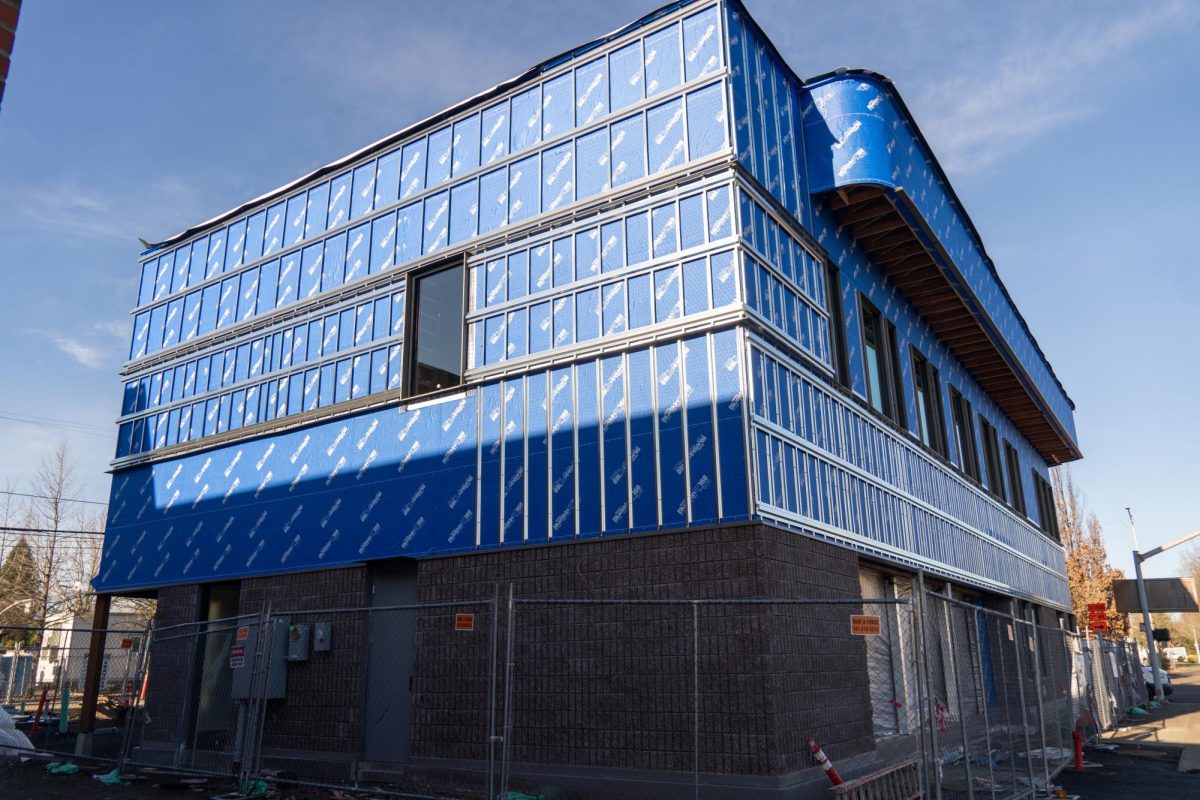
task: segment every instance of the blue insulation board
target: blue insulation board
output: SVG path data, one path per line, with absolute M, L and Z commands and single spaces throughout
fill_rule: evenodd
M 940 176 L 931 155 L 885 80 L 871 74 L 846 74 L 808 85 L 803 110 L 804 134 L 808 150 L 808 169 L 814 193 L 856 184 L 873 184 L 904 191 L 937 239 L 937 244 L 950 258 L 949 266 L 978 298 L 987 316 L 1030 376 L 1052 412 L 1072 440 L 1076 441 L 1072 404 L 1005 291 L 969 221 Z M 835 224 L 829 218 L 814 220 L 813 233 L 826 240 Z M 825 246 L 834 252 L 832 241 Z
M 716 5 L 655 21 L 643 36 L 612 55 L 594 53 L 577 59 L 578 66 L 464 113 L 444 125 L 280 201 L 143 262 L 130 358 L 134 360 L 376 273 L 591 198 L 632 181 L 664 173 L 723 150 L 729 141 L 720 16 Z M 259 278 L 263 258 L 295 257 L 285 249 L 304 247 L 306 265 L 319 258 L 327 263 L 318 285 L 310 280 L 298 292 L 245 293 Z M 204 315 L 195 329 L 179 330 L 185 293 L 192 305 L 202 307 L 207 287 L 230 280 L 244 294 L 230 314 Z M 621 91 L 610 92 L 610 74 L 618 80 Z
M 851 542 L 855 547 L 917 564 L 935 562 L 942 570 L 1018 591 L 1069 608 L 1063 550 L 1030 527 L 1027 522 L 917 446 L 829 388 L 828 381 L 763 344 L 752 344 L 749 374 L 754 441 L 757 507 L 762 515 L 803 527 L 821 524 L 826 536 Z
M 1062 553 L 1030 525 L 830 386 L 834 368 L 828 298 L 835 291 L 842 299 L 852 393 L 865 395 L 857 294 L 863 294 L 897 325 L 906 419 L 917 425 L 908 344 L 940 370 L 944 409 L 953 385 L 1018 449 L 1026 499 L 1035 497 L 1030 468 L 1045 476 L 1042 459 L 811 194 L 867 182 L 906 192 L 921 218 L 1072 437 L 1072 407 L 1008 297 L 889 83 L 869 76 L 846 74 L 804 86 L 735 0 L 718 5 L 686 4 L 653 16 L 618 46 L 594 42 L 472 106 L 143 258 L 117 457 L 138 455 L 283 418 L 397 390 L 401 377 L 406 270 L 470 246 L 467 363 L 474 376 L 462 393 L 439 401 L 377 408 L 117 470 L 97 590 L 115 591 L 326 567 L 398 556 L 426 557 L 502 547 L 762 518 L 868 551 L 1063 605 Z M 672 175 L 699 160 L 733 155 L 752 181 L 730 170 L 592 211 L 626 183 Z M 740 327 L 682 337 L 681 327 L 727 326 L 738 306 L 774 337 L 769 345 Z M 840 267 L 836 287 L 794 229 L 798 222 Z M 558 358 L 562 348 L 620 340 L 623 352 Z M 569 210 L 560 226 L 521 238 L 509 228 Z M 333 295 L 373 277 L 380 285 L 335 303 Z M 291 306 L 315 298 L 298 316 Z
M 125 470 L 114 476 L 103 558 L 94 586 L 103 592 L 333 566 L 395 556 L 423 557 L 557 539 L 605 535 L 747 519 L 749 511 L 737 330 L 727 330 L 485 384 L 446 399 L 400 408 L 384 408 Z

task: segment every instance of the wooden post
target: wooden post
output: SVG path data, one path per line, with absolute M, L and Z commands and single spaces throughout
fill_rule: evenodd
M 109 618 L 111 595 L 99 594 L 96 599 L 80 715 L 79 732 L 77 736 L 75 753 L 82 756 L 90 754 L 95 722 Z

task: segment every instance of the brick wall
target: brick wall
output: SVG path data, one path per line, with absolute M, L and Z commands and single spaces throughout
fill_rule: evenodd
M 16 30 L 20 8 L 21 0 L 0 0 L 0 102 L 2 102 L 13 50 Z
M 661 605 L 519 605 L 514 651 L 512 760 L 520 763 L 679 771 L 693 768 L 693 634 L 691 606 Z M 701 700 L 701 771 L 753 775 L 785 774 L 813 765 L 803 743 L 810 734 L 822 741 L 831 757 L 865 752 L 873 746 L 865 650 L 861 639 L 849 635 L 849 606 L 705 606 L 699 608 L 699 684 Z M 422 561 L 417 578 L 420 603 L 491 597 L 497 581 L 524 598 L 639 599 L 859 598 L 857 558 L 849 551 L 763 525 L 601 540 Z M 440 634 L 418 643 L 418 690 L 413 755 L 446 758 L 480 757 L 478 724 L 460 728 L 445 722 L 486 706 L 486 686 L 444 680 L 449 676 L 464 676 L 461 655 L 436 647 Z
M 240 613 L 259 613 L 268 600 L 274 612 L 289 612 L 293 624 L 331 623 L 331 649 L 327 652 L 311 652 L 307 661 L 287 662 L 287 698 L 268 701 L 263 736 L 263 748 L 356 756 L 361 747 L 366 645 L 366 614 L 361 611 L 327 613 L 328 609 L 362 609 L 370 603 L 368 573 L 364 566 L 249 579 L 242 581 L 239 602 Z M 322 612 L 313 614 L 296 613 L 307 610 Z
M 148 668 L 148 682 L 144 717 L 147 721 L 144 727 L 143 739 L 153 742 L 178 743 L 185 734 L 184 727 L 184 716 L 188 711 L 188 705 L 183 700 L 192 696 L 188 684 L 195 644 L 194 627 L 176 627 L 194 623 L 198 617 L 201 591 L 199 585 L 186 585 L 159 589 Z
M 810 736 L 818 740 L 831 759 L 865 752 L 874 746 L 867 658 L 864 638 L 849 634 L 849 615 L 861 610 L 849 605 L 816 605 L 812 606 L 772 607 L 770 622 L 770 653 L 772 660 L 766 687 L 769 707 L 778 736 L 779 772 L 785 774 L 814 765 L 805 741 Z M 764 526 L 763 596 L 801 598 L 861 598 L 857 557 L 850 550 Z
M 680 771 L 693 769 L 693 680 L 699 686 L 701 771 L 708 773 L 767 776 L 788 774 L 813 766 L 803 740 L 814 735 L 834 759 L 867 752 L 873 745 L 865 647 L 861 638 L 850 636 L 848 616 L 860 598 L 856 555 L 851 552 L 791 533 L 756 524 L 696 531 L 595 540 L 419 561 L 417 575 L 417 602 L 452 604 L 421 612 L 417 620 L 413 691 L 413 758 L 481 760 L 485 758 L 492 668 L 499 671 L 495 708 L 498 726 L 503 714 L 503 671 L 506 618 L 503 601 L 510 581 L 518 597 L 548 599 L 659 599 L 847 598 L 846 606 L 715 605 L 698 607 L 698 636 L 693 640 L 693 608 L 688 605 L 518 605 L 514 644 L 512 762 L 519 764 Z M 264 751 L 328 753 L 331 761 L 354 758 L 361 752 L 367 654 L 365 613 L 328 611 L 369 606 L 370 572 L 364 567 L 243 580 L 239 613 L 254 614 L 269 600 L 274 611 L 291 613 L 293 623 L 331 622 L 333 649 L 287 665 L 287 699 L 268 702 Z M 160 592 L 159 625 L 195 618 L 198 589 L 185 586 Z M 187 674 L 183 661 L 152 674 L 151 703 L 173 690 L 163 672 Z M 491 599 L 499 584 L 502 594 L 493 662 L 493 623 L 488 606 L 468 602 Z M 474 631 L 455 631 L 454 614 L 474 611 Z M 155 724 L 178 724 L 178 719 L 159 711 Z M 698 646 L 699 676 L 693 674 L 693 647 Z M 154 653 L 156 659 L 179 658 L 173 650 Z

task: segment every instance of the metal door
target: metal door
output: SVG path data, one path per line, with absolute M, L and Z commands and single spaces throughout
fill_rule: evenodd
M 406 764 L 410 757 L 413 708 L 412 697 L 416 611 L 412 609 L 394 609 L 395 606 L 413 606 L 416 601 L 416 566 L 413 561 L 379 568 L 373 571 L 371 609 L 369 614 L 366 693 L 364 713 L 364 761 Z

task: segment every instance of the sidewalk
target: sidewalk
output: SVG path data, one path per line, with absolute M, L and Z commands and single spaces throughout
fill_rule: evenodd
M 1145 800 L 1193 800 L 1200 797 L 1200 772 L 1186 772 L 1179 769 L 1200 769 L 1200 666 L 1183 666 L 1172 675 L 1174 690 L 1169 704 L 1159 709 L 1152 709 L 1149 716 L 1130 718 L 1116 731 L 1103 737 L 1103 743 L 1117 745 L 1119 749 L 1114 752 L 1085 750 L 1086 761 L 1103 765 L 1076 775 L 1070 767 L 1060 775 L 1058 781 L 1071 795 L 1077 795 L 1083 800 L 1123 800 L 1136 797 Z

